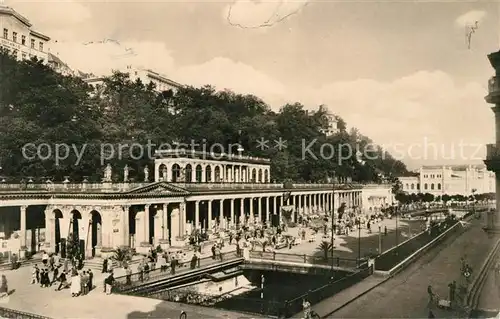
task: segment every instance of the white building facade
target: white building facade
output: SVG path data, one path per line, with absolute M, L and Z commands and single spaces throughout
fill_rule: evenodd
M 6 6 L 0 5 L 0 30 L 2 30 L 2 36 L 0 42 L 0 47 L 6 49 L 19 60 L 35 57 L 41 61 L 48 62 L 48 47 L 50 39 L 49 37 L 39 32 L 35 31 L 29 20 L 21 15 L 11 8 Z
M 162 92 L 171 90 L 175 94 L 183 85 L 170 79 L 163 75 L 159 73 L 149 69 L 141 68 L 136 68 L 131 66 L 127 66 L 126 70 L 117 70 L 129 75 L 131 81 L 141 80 L 142 83 L 146 85 L 153 83 L 157 92 Z M 97 89 L 104 84 L 104 77 L 90 77 L 83 80 Z
M 456 165 L 454 166 L 423 166 L 419 169 L 418 176 L 404 177 L 399 177 L 405 192 L 410 193 L 429 193 L 438 196 L 446 194 L 449 195 L 462 195 L 466 196 L 471 195 L 473 190 L 478 194 L 495 192 L 495 174 L 488 171 L 484 165 Z

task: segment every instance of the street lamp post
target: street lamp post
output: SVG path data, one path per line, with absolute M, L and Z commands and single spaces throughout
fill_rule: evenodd
M 361 259 L 361 243 L 360 239 L 361 227 L 361 221 L 359 217 L 357 217 L 358 233 L 358 266 L 359 266 Z
M 399 235 L 398 218 L 398 211 L 397 207 L 393 206 L 392 208 L 394 209 L 394 215 L 396 215 L 396 248 L 399 244 Z
M 335 205 L 335 174 L 333 174 L 332 183 L 332 204 L 331 211 L 332 209 L 331 216 L 331 268 L 333 274 L 334 266 L 334 243 L 335 237 L 334 233 Z
M 381 228 L 381 224 L 379 220 L 378 224 L 379 236 L 379 254 L 382 254 L 382 243 Z
M 398 229 L 399 231 L 398 224 L 398 211 L 397 207 L 393 206 L 394 213 L 396 218 L 396 227 L 395 231 L 396 237 L 396 248 L 399 244 L 399 234 Z M 397 255 L 397 248 L 395 251 Z

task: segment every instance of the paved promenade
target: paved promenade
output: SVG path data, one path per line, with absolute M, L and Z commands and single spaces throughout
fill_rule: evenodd
M 495 273 L 494 275 L 495 268 L 495 264 L 500 261 L 498 259 L 488 273 L 483 287 L 481 291 L 478 305 L 478 309 L 487 310 L 491 311 L 492 310 L 496 311 L 500 311 L 500 292 L 498 284 L 495 279 Z
M 2 272 L 8 277 L 9 290 L 15 290 L 7 300 L 0 300 L 0 306 L 43 315 L 54 319 L 73 318 L 103 319 L 163 318 L 178 318 L 182 310 L 186 311 L 189 319 L 194 318 L 198 319 L 209 318 L 241 318 L 246 316 L 239 313 L 186 305 L 145 298 L 116 295 L 105 295 L 100 286 L 89 293 L 90 295 L 72 298 L 69 289 L 55 292 L 55 286 L 48 288 L 42 288 L 38 285 L 30 285 L 31 270 L 28 266 L 17 270 Z
M 364 227 L 359 234 L 357 229 L 348 235 L 335 236 L 335 242 L 334 255 L 339 257 L 348 258 L 358 258 L 358 235 L 360 235 L 361 246 L 361 258 L 368 254 L 377 254 L 379 246 L 379 235 L 378 224 L 372 225 L 372 233 L 369 233 Z M 394 217 L 393 219 L 386 219 L 381 222 L 381 229 L 382 249 L 385 251 L 408 239 L 410 236 L 414 236 L 421 232 L 423 227 L 425 226 L 425 222 L 416 220 L 411 221 L 405 220 L 398 220 L 398 235 L 396 238 L 396 221 Z M 318 247 L 323 240 L 330 242 L 330 237 L 322 238 L 324 232 L 320 231 L 315 242 L 304 242 L 299 245 L 292 247 L 292 249 L 284 248 L 276 252 L 299 254 L 312 254 L 323 255 L 322 251 L 318 251 Z M 287 232 L 296 236 L 298 232 L 298 228 L 292 228 Z M 306 241 L 312 232 L 310 229 L 307 230 Z M 387 227 L 387 235 L 384 234 L 384 227 Z
M 436 293 L 444 298 L 448 298 L 448 284 L 454 280 L 458 280 L 460 275 L 460 259 L 464 255 L 473 268 L 473 277 L 476 275 L 494 244 L 496 239 L 489 239 L 481 228 L 482 224 L 477 220 L 473 220 L 468 230 L 457 238 L 450 238 L 422 257 L 409 267 L 391 279 L 381 284 L 328 317 L 333 318 L 427 318 L 428 314 L 427 302 L 428 304 L 427 286 L 432 285 Z M 313 307 L 319 314 L 324 316 L 342 304 L 344 300 L 349 300 L 347 294 L 353 296 L 361 294 L 383 280 L 373 277 L 372 282 L 364 281 L 341 293 Z M 455 318 L 456 314 L 450 311 L 435 310 L 434 314 L 439 318 Z

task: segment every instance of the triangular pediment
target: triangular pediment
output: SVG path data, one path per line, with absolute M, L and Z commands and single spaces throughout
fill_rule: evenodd
M 186 189 L 170 184 L 166 182 L 156 182 L 148 185 L 142 186 L 131 190 L 126 193 L 129 194 L 134 194 L 141 195 L 139 194 L 150 195 L 187 195 L 190 193 Z

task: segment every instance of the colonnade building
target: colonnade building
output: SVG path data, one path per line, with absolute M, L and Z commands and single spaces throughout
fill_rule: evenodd
M 4 240 L 18 238 L 20 249 L 32 251 L 43 249 L 53 252 L 64 252 L 68 238 L 78 242 L 87 257 L 111 251 L 119 247 L 132 247 L 139 251 L 160 245 L 164 248 L 185 246 L 192 232 L 201 231 L 211 234 L 236 228 L 240 225 L 265 224 L 276 226 L 283 218 L 282 207 L 292 211 L 290 218 L 293 223 L 303 214 L 330 212 L 344 202 L 348 208 L 368 209 L 390 202 L 391 186 L 382 184 L 363 185 L 341 181 L 334 184 L 282 184 L 270 182 L 270 160 L 245 156 L 195 152 L 164 151 L 157 152 L 154 167 L 154 181 L 149 181 L 149 169 L 144 169 L 144 182 L 128 182 L 128 170 L 124 171 L 123 182 L 112 182 L 112 169 L 108 164 L 102 183 L 71 183 L 68 179 L 61 183 L 47 182 L 42 184 L 30 183 L 21 185 L 17 184 L 0 183 L 0 227 Z

